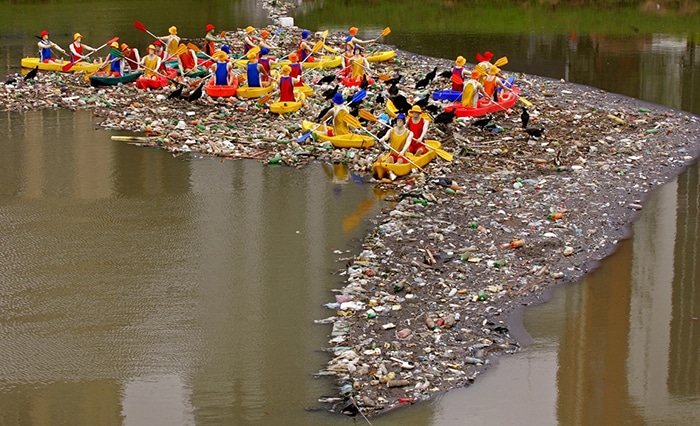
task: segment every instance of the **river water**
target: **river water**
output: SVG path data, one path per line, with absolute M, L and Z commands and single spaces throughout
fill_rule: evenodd
M 334 393 L 331 382 L 311 377 L 329 358 L 318 350 L 326 345 L 328 328 L 311 323 L 329 314 L 321 307 L 343 280 L 334 274 L 359 247 L 359 240 L 382 204 L 373 190 L 339 168 L 320 164 L 300 170 L 264 166 L 258 163 L 172 155 L 109 140 L 109 132 L 98 130 L 89 112 L 52 111 L 0 115 L 0 200 L 2 261 L 0 265 L 0 424 L 150 424 L 358 424 L 364 421 L 305 411 L 320 396 Z M 700 299 L 697 259 L 699 223 L 698 168 L 694 167 L 652 195 L 634 229 L 635 236 L 582 282 L 555 289 L 550 302 L 524 311 L 524 323 L 533 340 L 523 352 L 502 359 L 472 386 L 372 421 L 376 425 L 401 424 L 696 424 L 700 405 Z M 441 32 L 397 31 L 402 22 L 378 15 L 360 28 L 367 35 L 391 24 L 394 31 L 387 41 L 409 50 L 451 58 L 470 50 L 507 55 L 514 70 L 560 78 L 698 113 L 697 54 L 690 36 L 672 34 L 608 36 L 523 30 L 509 35 L 480 35 L 453 28 Z M 146 45 L 149 36 L 132 28 L 138 19 L 159 35 L 175 24 L 183 36 L 199 37 L 209 21 L 221 29 L 266 24 L 265 12 L 251 0 L 199 3 L 172 1 L 165 10 L 155 2 L 85 2 L 0 3 L 0 64 L 6 72 L 16 72 L 20 58 L 35 52 L 33 35 L 46 27 L 64 48 L 71 33 L 80 31 L 95 46 L 116 34 L 129 44 Z M 306 2 L 296 22 L 312 29 L 349 27 L 364 5 L 328 21 L 316 2 Z M 99 16 L 75 26 L 75 15 Z

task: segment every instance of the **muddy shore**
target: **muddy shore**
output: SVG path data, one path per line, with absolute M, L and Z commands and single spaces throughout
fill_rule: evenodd
M 336 379 L 340 393 L 319 398 L 325 409 L 352 414 L 376 415 L 472 383 L 489 364 L 489 357 L 519 351 L 519 344 L 509 329 L 508 319 L 523 306 L 539 303 L 554 284 L 577 281 L 614 250 L 618 241 L 629 236 L 629 228 L 651 191 L 678 175 L 699 156 L 699 117 L 572 83 L 516 73 L 516 82 L 529 102 L 530 127 L 546 129 L 541 137 L 532 137 L 521 129 L 520 107 L 494 114 L 490 125 L 478 128 L 469 118 L 431 127 L 430 135 L 455 157 L 450 164 L 437 157 L 426 169 L 391 183 L 372 181 L 374 185 L 387 189 L 392 207 L 379 214 L 359 253 L 339 273 L 346 277 L 346 285 L 329 296 L 329 317 L 316 321 L 329 329 L 329 362 L 318 374 Z M 329 103 L 317 94 L 335 84 L 324 85 L 300 112 L 281 118 L 254 100 L 167 99 L 171 89 L 146 93 L 131 86 L 95 89 L 81 75 L 41 72 L 35 81 L 25 82 L 16 74 L 0 86 L 0 111 L 24 111 L 45 108 L 92 109 L 104 128 L 136 132 L 145 137 L 134 142 L 179 154 L 195 152 L 229 158 L 246 158 L 298 167 L 316 161 L 345 162 L 353 173 L 368 175 L 379 150 L 334 150 L 310 139 L 299 144 L 301 119 L 312 119 Z M 450 85 L 448 80 L 437 78 L 426 90 L 413 90 L 416 81 L 437 66 L 438 72 L 450 69 L 454 60 L 423 57 L 401 51 L 390 63 L 373 64 L 374 72 L 405 76 L 398 86 L 410 101 Z M 385 87 L 380 83 L 370 89 L 363 107 L 379 115 L 383 107 L 374 101 Z M 280 52 L 289 52 L 301 29 L 289 28 L 279 36 Z M 275 2 L 263 2 L 274 23 L 266 29 L 273 32 L 284 13 Z M 307 80 L 313 82 L 335 70 L 308 73 Z M 338 46 L 346 34 L 328 36 L 328 43 Z M 517 64 L 508 64 L 503 71 L 517 71 Z M 378 43 L 376 50 L 392 49 Z M 430 101 L 441 108 L 448 104 Z M 380 129 L 367 124 L 372 133 Z

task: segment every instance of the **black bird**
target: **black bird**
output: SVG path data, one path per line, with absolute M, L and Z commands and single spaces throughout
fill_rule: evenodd
M 378 138 L 381 138 L 388 132 L 389 128 L 390 127 L 382 126 L 382 127 L 376 134 Z
M 430 99 L 430 95 L 428 95 L 426 96 L 415 101 L 414 101 L 413 105 L 417 105 L 424 109 L 426 108 Z
M 398 95 L 399 91 L 398 87 L 394 84 L 395 85 L 391 85 L 388 90 L 389 95 L 394 96 Z
M 407 114 L 409 110 L 410 110 L 412 106 L 406 99 L 403 95 L 397 95 L 390 98 L 399 113 L 403 113 Z
M 444 124 L 449 124 L 452 122 L 456 115 L 453 109 L 449 111 L 445 111 L 437 115 L 434 120 L 435 123 Z
M 194 91 L 190 93 L 187 99 L 189 101 L 195 101 L 201 98 L 202 97 L 202 93 L 203 87 L 207 80 L 203 80 Z
M 321 110 L 316 119 L 316 122 L 320 122 L 325 115 L 332 109 L 333 105 L 331 104 L 325 108 Z
M 522 128 L 526 130 L 527 126 L 530 117 L 526 107 L 522 107 L 522 112 L 520 117 L 521 117 Z
M 323 92 L 322 95 L 325 99 L 329 100 L 333 98 L 337 92 L 339 87 L 339 85 L 336 85 L 334 88 L 328 89 Z
M 385 99 L 381 92 L 376 96 L 375 103 L 378 105 L 384 105 L 385 103 Z
M 437 65 L 432 71 L 427 74 L 425 78 L 429 80 L 428 81 L 429 83 L 433 81 L 435 79 L 437 71 Z
M 427 87 L 430 82 L 430 81 L 427 77 L 417 81 L 414 88 L 417 89 L 419 89 Z
M 335 74 L 330 74 L 328 75 L 323 77 L 316 83 L 319 84 L 325 84 L 330 83 L 335 80 L 336 76 Z
M 171 92 L 167 97 L 169 99 L 176 99 L 181 97 L 183 88 L 183 85 L 178 85 L 176 89 Z
M 368 81 L 366 75 L 363 75 L 360 84 L 360 89 L 364 89 L 363 90 L 367 89 L 368 85 Z
M 473 126 L 482 128 L 482 129 L 490 123 L 491 123 L 492 119 L 489 115 L 487 117 L 471 122 L 472 127 Z
M 525 131 L 531 137 L 537 138 L 542 137 L 545 130 L 544 128 L 526 128 Z
M 442 72 L 441 72 L 439 76 L 442 78 L 447 79 L 451 78 L 452 74 L 452 72 L 451 70 L 447 70 Z
M 403 77 L 403 76 L 399 74 L 395 77 L 389 79 L 384 82 L 387 86 L 391 86 L 400 83 Z
M 440 110 L 439 106 L 433 104 L 429 104 L 425 106 L 426 111 L 427 111 L 432 114 L 438 114 L 439 110 Z
M 24 81 L 30 80 L 35 78 L 38 72 L 39 67 L 37 65 L 36 67 L 27 73 L 24 77 Z

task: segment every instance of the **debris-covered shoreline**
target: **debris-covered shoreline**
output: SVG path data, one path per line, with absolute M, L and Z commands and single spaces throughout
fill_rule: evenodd
M 332 411 L 371 416 L 459 387 L 468 386 L 487 365 L 490 356 L 519 350 L 506 321 L 520 307 L 541 301 L 545 291 L 557 283 L 577 281 L 614 250 L 618 240 L 628 236 L 630 226 L 652 190 L 674 178 L 698 157 L 699 117 L 584 86 L 528 75 L 517 75 L 516 82 L 533 106 L 528 108 L 533 125 L 546 129 L 538 138 L 523 132 L 519 108 L 494 114 L 490 123 L 477 127 L 471 119 L 456 120 L 453 124 L 432 126 L 431 138 L 439 139 L 455 159 L 449 164 L 437 157 L 426 169 L 391 183 L 374 183 L 392 189 L 393 208 L 383 210 L 363 244 L 362 250 L 341 273 L 348 279 L 328 305 L 334 315 L 316 321 L 329 329 L 331 361 L 318 374 L 337 378 L 340 394 L 320 398 Z M 45 108 L 92 109 L 103 127 L 146 134 L 138 143 L 162 148 L 177 154 L 192 152 L 300 166 L 316 161 L 345 162 L 354 173 L 369 174 L 377 150 L 340 150 L 309 140 L 299 144 L 301 119 L 312 118 L 329 102 L 315 95 L 301 111 L 282 118 L 254 100 L 213 100 L 206 97 L 193 102 L 167 98 L 169 92 L 143 92 L 131 86 L 92 89 L 80 74 L 41 73 L 34 83 L 24 83 L 20 76 L 7 76 L 16 82 L 0 84 L 0 111 L 24 111 Z M 450 83 L 439 79 L 423 90 L 413 90 L 415 82 L 435 67 L 447 71 L 453 60 L 423 57 L 399 51 L 394 61 L 375 65 L 374 71 L 405 77 L 399 86 L 408 99 L 418 99 Z M 279 37 L 280 51 L 292 49 L 300 29 L 290 28 Z M 262 2 L 275 23 L 267 28 L 273 32 L 284 12 L 278 2 Z M 378 115 L 383 107 L 374 102 L 383 85 L 378 82 L 363 106 Z M 329 34 L 328 44 L 339 45 L 345 34 Z M 311 82 L 336 70 L 308 73 Z M 315 89 L 318 94 L 334 84 Z M 392 48 L 378 44 L 380 51 Z

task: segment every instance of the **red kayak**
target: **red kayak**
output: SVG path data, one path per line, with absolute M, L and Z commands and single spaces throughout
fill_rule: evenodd
M 457 117 L 467 117 L 465 116 L 478 117 L 488 114 L 506 110 L 513 107 L 517 100 L 517 96 L 510 92 L 506 92 L 498 96 L 500 97 L 498 102 L 494 102 L 486 98 L 480 98 L 477 103 L 477 107 L 464 106 L 459 103 L 445 107 L 446 112 L 454 111 Z
M 238 88 L 238 78 L 234 77 L 231 85 L 214 85 L 216 79 L 212 78 L 209 83 L 206 87 L 206 91 L 207 95 L 213 98 L 218 97 L 230 97 L 235 96 Z
M 156 78 L 146 77 L 139 77 L 136 81 L 136 87 L 144 90 L 151 89 L 159 89 L 167 86 L 170 82 L 170 80 L 164 76 L 159 74 Z M 168 68 L 166 71 L 167 75 L 170 79 L 174 79 L 177 75 L 177 70 Z
M 342 84 L 346 86 L 347 87 L 355 87 L 360 86 L 362 80 L 363 79 L 359 78 L 354 79 L 350 77 L 346 77 L 341 79 Z M 370 77 L 367 78 L 367 83 L 370 85 L 374 84 L 374 80 Z

